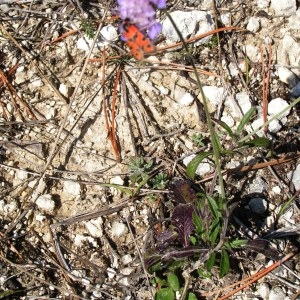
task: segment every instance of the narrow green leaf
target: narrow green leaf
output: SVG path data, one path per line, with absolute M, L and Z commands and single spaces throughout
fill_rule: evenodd
M 219 137 L 218 136 L 214 130 L 211 133 L 211 140 L 214 148 L 215 147 L 216 147 L 216 151 L 220 153 L 222 149 L 222 148 Z M 219 157 L 219 156 L 220 155 L 216 156 Z
M 259 147 L 270 148 L 271 146 L 271 141 L 269 139 L 262 137 L 257 137 L 259 138 L 254 138 L 253 140 L 246 142 L 239 146 L 255 147 Z
M 167 276 L 167 279 L 169 287 L 174 291 L 176 291 L 180 289 L 180 286 L 178 277 L 173 273 L 169 273 Z
M 218 218 L 219 219 L 215 219 L 211 226 L 211 230 L 209 236 L 210 242 L 213 247 L 219 235 L 220 229 L 220 219 Z
M 276 217 L 277 222 L 278 220 L 284 213 L 288 208 L 292 202 L 292 200 L 293 202 L 296 195 L 297 198 L 296 193 L 295 196 L 294 196 L 293 196 L 286 202 L 282 205 Z
M 0 294 L 0 299 L 14 299 L 10 297 L 9 296 L 23 292 L 25 291 L 21 290 L 8 290 L 6 291 L 1 291 Z M 17 295 L 15 299 L 19 298 L 17 297 Z
M 229 135 L 232 138 L 234 138 L 234 134 L 230 127 L 224 122 L 223 121 L 214 119 L 214 123 L 215 122 L 221 126 Z
M 219 218 L 221 215 L 219 211 L 219 208 L 215 200 L 215 199 L 208 195 L 206 196 L 208 201 L 209 206 L 214 218 L 215 219 Z
M 279 118 L 284 112 L 297 105 L 300 101 L 300 97 L 297 97 L 299 98 L 293 100 L 293 102 L 278 113 L 273 115 L 272 116 L 269 120 L 254 130 L 246 136 L 242 138 L 239 142 L 239 144 L 243 144 L 245 140 L 246 141 L 250 139 L 250 137 L 254 136 L 255 134 L 265 126 L 269 124 L 274 120 Z
M 247 240 L 243 240 L 238 239 L 231 241 L 230 242 L 230 246 L 233 248 L 239 248 L 243 246 L 247 245 L 248 241 Z
M 202 152 L 197 155 L 191 160 L 187 166 L 186 172 L 188 176 L 192 179 L 194 179 L 197 168 L 204 158 L 205 158 L 212 155 L 212 152 Z
M 115 184 L 103 183 L 98 184 L 101 186 L 110 187 L 114 188 L 131 196 L 134 195 L 134 191 L 128 188 L 121 185 Z
M 236 151 L 234 150 L 227 149 L 223 149 L 221 152 L 222 155 L 232 155 L 236 153 Z
M 236 133 L 237 135 L 241 135 L 240 134 L 244 128 L 249 122 L 250 120 L 253 116 L 256 111 L 256 108 L 255 107 L 251 107 L 246 113 L 243 117 L 237 128 Z
M 216 255 L 213 251 L 213 254 L 212 252 L 209 258 L 205 263 L 205 265 L 208 271 L 211 271 L 212 268 L 215 264 L 216 259 Z
M 220 270 L 219 275 L 221 279 L 223 277 L 228 273 L 230 265 L 229 264 L 229 258 L 228 254 L 226 250 L 222 249 L 221 258 L 220 266 Z
M 175 298 L 174 291 L 170 288 L 163 288 L 157 291 L 155 296 L 155 300 L 174 300 Z
M 193 220 L 193 224 L 195 225 L 196 232 L 199 234 L 201 234 L 203 231 L 203 224 L 202 220 L 199 215 L 195 212 L 194 211 L 192 216 Z

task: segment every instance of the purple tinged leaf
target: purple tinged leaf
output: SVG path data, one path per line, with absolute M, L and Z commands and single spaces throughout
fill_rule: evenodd
M 178 236 L 178 233 L 170 228 L 165 231 L 161 233 L 157 236 L 157 240 L 158 246 L 157 246 L 160 251 L 162 251 L 170 245 L 168 244 L 170 244 L 176 240 Z
M 197 195 L 195 191 L 191 186 L 191 185 L 190 181 L 182 178 L 174 177 L 169 186 L 169 198 L 174 201 L 180 203 L 190 203 L 194 204 L 195 203 L 197 199 Z
M 276 249 L 272 246 L 270 241 L 261 239 L 257 238 L 259 239 L 256 239 L 249 241 L 245 247 L 256 252 L 264 254 L 267 257 L 276 260 L 278 260 L 280 256 L 278 250 Z
M 194 210 L 194 209 L 193 205 L 189 204 L 179 204 L 174 210 L 171 219 L 171 223 L 174 227 L 174 229 L 178 234 L 178 238 L 182 244 L 184 248 L 189 246 L 189 237 L 190 235 L 193 231 L 195 227 L 194 226 L 192 217 Z
M 167 262 L 172 259 L 174 260 L 179 259 L 191 257 L 195 255 L 197 255 L 200 257 L 204 257 L 209 250 L 206 248 L 197 247 L 191 246 L 193 247 L 189 247 L 182 249 L 172 249 L 165 251 L 165 252 L 161 257 L 162 262 Z
M 149 270 L 155 265 L 159 264 L 161 260 L 162 256 L 155 248 L 149 248 L 151 249 L 147 249 L 147 250 L 144 257 L 144 261 L 146 269 Z

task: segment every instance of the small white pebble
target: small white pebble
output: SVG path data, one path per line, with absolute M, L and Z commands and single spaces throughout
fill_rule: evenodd
M 294 171 L 290 171 L 287 175 L 287 176 L 291 181 L 292 179 L 292 183 L 293 183 L 296 190 L 296 191 L 300 190 L 300 165 L 299 163 Z
M 119 279 L 118 282 L 119 283 L 124 286 L 129 286 L 130 284 L 129 278 L 127 277 L 123 277 Z
M 50 120 L 54 118 L 56 113 L 56 109 L 52 107 L 49 107 L 47 110 L 46 114 L 45 116 L 47 120 Z
M 268 184 L 262 177 L 258 176 L 249 184 L 249 193 L 252 194 L 257 193 L 261 193 L 265 192 L 268 188 Z M 250 162 L 249 165 L 251 165 Z
M 91 43 L 92 45 L 92 40 L 90 40 L 87 38 L 79 38 L 77 41 L 77 47 L 80 51 L 81 50 L 88 52 L 90 48 Z M 88 44 L 87 42 L 88 40 Z
M 281 192 L 281 188 L 278 186 L 276 186 L 272 188 L 272 191 L 276 194 L 280 194 Z
M 39 214 L 35 216 L 35 219 L 40 222 L 42 222 L 46 219 L 45 215 L 41 215 Z
M 283 300 L 285 298 L 285 294 L 281 288 L 279 287 L 274 287 L 270 292 L 269 296 L 269 300 Z
M 121 259 L 122 263 L 125 265 L 127 265 L 132 262 L 132 258 L 130 254 L 125 254 Z
M 250 17 L 250 18 L 247 25 L 247 30 L 248 30 L 255 33 L 256 32 L 258 31 L 260 27 L 260 23 L 258 18 L 254 17 Z
M 272 100 L 271 100 L 268 105 L 268 114 L 270 115 L 277 114 L 289 106 L 288 102 L 281 98 L 276 98 Z M 283 118 L 284 117 L 288 116 L 290 112 L 290 109 L 287 109 L 286 111 L 281 114 L 278 118 L 279 120 Z
M 26 180 L 28 177 L 28 173 L 25 171 L 21 170 L 17 170 L 16 172 L 16 176 L 21 180 Z
M 119 176 L 116 176 L 112 178 L 111 177 L 110 182 L 112 184 L 122 185 L 124 184 L 124 180 Z
M 271 37 L 268 36 L 267 35 L 264 39 L 265 44 L 269 45 L 273 44 L 273 41 Z
M 91 236 L 96 237 L 101 237 L 103 235 L 103 231 L 102 227 L 103 221 L 101 217 L 96 218 L 98 219 L 94 219 L 87 222 L 86 223 L 85 225 Z
M 169 90 L 166 88 L 162 86 L 159 86 L 158 88 L 161 94 L 166 95 L 170 94 L 169 93 Z
M 295 87 L 297 83 L 298 82 L 297 77 L 293 72 L 285 67 L 279 67 L 278 70 L 278 76 L 280 80 L 280 81 L 285 83 L 291 88 Z
M 42 80 L 39 78 L 38 78 L 34 79 L 34 80 L 30 82 L 30 86 L 33 88 L 38 88 L 44 85 Z
M 270 292 L 270 288 L 269 284 L 265 283 L 261 283 L 258 288 L 257 291 L 258 294 L 264 299 L 268 299 L 269 294 Z
M 9 102 L 10 103 L 7 103 L 6 107 L 9 113 L 13 113 L 15 109 L 14 108 L 13 104 Z
M 234 126 L 235 122 L 233 118 L 225 112 L 224 112 L 221 118 L 221 122 L 222 121 L 230 127 L 232 128 Z
M 79 196 L 81 191 L 80 184 L 76 182 L 66 180 L 65 182 L 64 180 L 64 183 L 63 188 L 64 192 L 68 193 L 74 196 Z
M 61 83 L 59 87 L 59 89 L 60 93 L 64 95 L 66 97 L 68 97 L 68 89 L 66 85 L 67 84 Z
M 118 33 L 115 26 L 109 25 L 107 25 L 102 28 L 100 32 L 102 36 L 106 42 L 110 42 L 114 41 L 118 39 Z
M 0 200 L 0 212 L 4 212 L 5 203 L 4 200 Z
M 261 9 L 268 8 L 270 3 L 270 0 L 258 0 L 257 2 L 257 6 Z
M 112 268 L 107 268 L 108 277 L 111 279 L 115 277 L 116 273 L 116 271 Z
M 194 97 L 189 93 L 185 93 L 181 98 L 179 101 L 182 106 L 189 106 L 193 103 L 194 99 Z
M 198 166 L 196 172 L 196 174 L 202 176 L 213 171 L 211 164 L 210 163 L 209 164 L 207 159 L 203 159 L 201 163 Z M 192 162 L 192 160 L 196 155 L 193 154 L 189 156 L 184 158 L 183 161 L 183 163 L 186 167 L 191 160 Z
M 128 275 L 133 274 L 131 273 L 135 270 L 132 268 L 127 267 L 122 269 L 121 268 L 120 273 L 124 275 Z
M 45 194 L 38 197 L 38 199 L 36 201 L 37 206 L 41 209 L 48 212 L 53 212 L 55 207 L 55 203 L 53 199 L 51 194 Z
M 244 115 L 245 114 L 248 112 L 252 105 L 250 99 L 249 95 L 246 93 L 244 92 L 240 92 L 236 94 L 236 100 L 238 103 Z
M 18 209 L 18 205 L 16 201 L 15 200 L 9 201 L 11 202 L 4 204 L 6 203 L 2 200 L 0 204 L 0 213 L 8 214 L 12 212 L 17 210 Z
M 253 121 L 252 126 L 253 130 L 255 130 L 259 128 L 260 126 L 260 128 L 257 132 L 258 137 L 259 136 L 263 136 L 264 135 L 263 128 L 264 128 L 263 126 L 264 122 L 262 117 L 259 118 Z M 269 131 L 274 133 L 278 132 L 281 128 L 280 122 L 278 120 L 274 119 L 273 122 L 272 120 L 268 126 Z M 267 118 L 270 119 L 270 117 Z
M 112 224 L 112 226 L 111 231 L 113 236 L 119 237 L 127 233 L 128 231 L 128 229 L 126 225 L 120 222 L 116 221 L 115 220 Z

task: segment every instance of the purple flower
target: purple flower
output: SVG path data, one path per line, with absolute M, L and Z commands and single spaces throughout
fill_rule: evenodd
M 118 7 L 120 18 L 123 20 L 127 20 L 132 23 L 136 25 L 141 31 L 147 31 L 150 39 L 155 39 L 161 31 L 162 27 L 160 23 L 156 21 L 156 15 L 155 8 L 161 9 L 165 7 L 166 3 L 166 0 L 117 0 L 119 8 Z M 122 27 L 121 30 L 122 33 Z

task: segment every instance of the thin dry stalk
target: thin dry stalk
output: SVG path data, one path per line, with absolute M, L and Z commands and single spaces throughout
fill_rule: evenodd
M 269 48 L 267 52 L 268 60 L 268 64 L 269 65 L 265 66 L 264 61 L 264 50 L 263 46 L 260 47 L 262 70 L 262 80 L 263 84 L 262 89 L 262 98 L 263 118 L 263 122 L 266 123 L 267 121 L 268 106 L 269 94 L 270 74 L 270 70 L 272 63 L 272 48 L 271 44 L 269 44 Z M 268 125 L 264 125 L 264 130 L 265 134 L 267 133 L 268 129 Z
M 219 300 L 223 300 L 227 299 L 238 292 L 248 287 L 253 283 L 257 281 L 278 267 L 283 263 L 288 260 L 296 254 L 294 253 L 290 253 L 280 260 L 268 267 L 255 274 L 244 279 L 236 283 L 224 288 L 226 289 L 240 284 L 245 283 L 224 296 L 223 296 L 217 299 Z
M 13 103 L 17 111 L 18 117 L 22 119 L 23 119 L 19 110 L 19 107 L 24 110 L 28 114 L 26 115 L 31 116 L 31 118 L 35 120 L 37 119 L 29 107 L 19 96 L 12 85 L 10 83 L 5 75 L 1 69 L 0 71 L 0 76 L 2 80 L 3 83 L 6 84 L 7 87 L 10 95 L 11 100 Z M 15 100 L 15 97 L 18 101 L 18 105 L 17 102 Z

